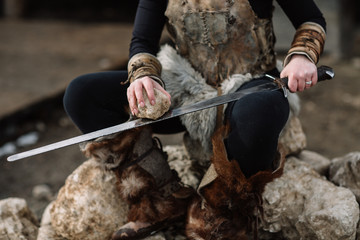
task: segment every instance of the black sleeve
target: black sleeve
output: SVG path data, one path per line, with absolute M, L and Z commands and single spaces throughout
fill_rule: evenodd
M 159 50 L 159 43 L 162 31 L 166 22 L 166 18 L 164 14 L 167 6 L 167 0 L 140 0 L 138 6 L 135 19 L 132 39 L 131 39 L 129 55 L 130 58 L 138 53 L 144 52 L 149 53 L 155 55 Z
M 313 22 L 318 24 L 322 26 L 326 32 L 326 23 L 322 13 L 314 2 L 313 0 L 277 0 L 277 1 L 295 28 L 298 28 L 302 23 L 307 22 Z

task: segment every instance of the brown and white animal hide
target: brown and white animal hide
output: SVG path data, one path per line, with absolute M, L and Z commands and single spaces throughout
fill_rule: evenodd
M 266 184 L 276 178 L 281 176 L 283 170 L 284 160 L 283 155 L 280 160 L 279 167 L 274 171 L 271 169 L 259 172 L 247 179 L 242 172 L 239 166 L 235 160 L 228 161 L 225 146 L 223 140 L 228 129 L 223 127 L 217 130 L 212 139 L 213 147 L 213 156 L 212 161 L 218 176 L 214 181 L 200 190 L 203 199 L 199 196 L 189 207 L 186 231 L 188 238 L 196 240 L 204 239 L 208 240 L 213 239 L 219 239 L 236 240 L 248 239 L 248 235 L 252 230 L 256 239 L 257 235 L 257 222 L 262 213 L 262 194 Z
M 163 196 L 161 191 L 157 188 L 153 177 L 146 172 L 141 167 L 134 165 L 121 172 L 118 172 L 119 182 L 118 188 L 121 194 L 121 197 L 129 203 L 129 208 L 128 221 L 139 222 L 154 223 L 163 221 L 163 220 L 181 216 L 185 216 L 188 201 L 184 201 L 184 199 L 178 198 L 173 195 L 166 197 Z
M 170 217 L 185 216 L 188 201 L 183 200 L 188 197 L 194 191 L 178 191 L 168 196 L 164 196 L 164 192 L 158 187 L 156 179 L 150 174 L 136 163 L 136 159 L 153 147 L 152 133 L 150 128 L 143 127 L 129 130 L 121 133 L 110 139 L 104 139 L 90 143 L 83 150 L 88 157 L 93 157 L 107 164 L 108 162 L 117 163 L 115 168 L 110 169 L 115 172 L 118 178 L 118 189 L 121 198 L 129 204 L 128 221 L 148 223 L 154 223 L 162 221 Z M 153 157 L 164 157 L 160 152 L 160 148 L 149 154 L 159 154 Z M 172 181 L 177 179 L 168 179 Z M 167 165 L 166 159 L 164 160 Z

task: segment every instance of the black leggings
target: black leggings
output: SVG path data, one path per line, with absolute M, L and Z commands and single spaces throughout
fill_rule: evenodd
M 234 158 L 238 161 L 243 172 L 248 177 L 259 171 L 271 168 L 277 147 L 279 135 L 287 120 L 289 115 L 289 105 L 287 100 L 281 91 L 269 91 L 265 92 L 259 92 L 247 95 L 239 100 L 228 105 L 225 114 L 231 125 L 231 131 L 225 142 L 229 158 L 230 159 Z M 127 71 L 111 71 L 109 72 L 102 72 L 83 75 L 73 80 L 69 85 L 65 93 L 64 100 L 64 106 L 67 113 L 72 120 L 83 133 L 87 133 L 127 121 L 129 117 L 128 112 L 126 109 L 128 105 L 126 93 L 128 85 L 119 84 L 127 79 Z M 169 134 L 184 131 L 185 127 L 180 122 L 179 117 L 161 122 L 152 125 L 154 133 Z M 240 89 L 251 87 L 270 80 L 258 78 L 243 84 Z

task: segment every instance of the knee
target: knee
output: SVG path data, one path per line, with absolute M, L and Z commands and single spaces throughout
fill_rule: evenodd
M 72 112 L 77 112 L 76 108 L 77 109 L 81 109 L 82 102 L 86 99 L 88 98 L 89 94 L 88 83 L 87 85 L 88 79 L 88 75 L 81 75 L 70 82 L 65 91 L 63 98 L 63 103 L 65 110 L 70 116 Z
M 235 121 L 250 127 L 251 126 L 259 128 L 257 129 L 271 128 L 275 125 L 276 126 L 285 124 L 288 118 L 290 109 L 287 99 L 282 96 L 281 93 L 271 92 L 269 93 L 259 93 L 251 94 L 243 99 L 245 100 L 236 102 L 232 110 L 231 114 L 231 118 Z

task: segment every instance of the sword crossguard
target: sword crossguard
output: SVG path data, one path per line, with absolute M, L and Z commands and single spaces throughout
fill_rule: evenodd
M 279 78 L 272 76 L 268 74 L 265 74 L 265 76 L 273 80 L 273 81 L 278 87 L 278 88 L 283 90 L 284 96 L 286 99 L 288 96 L 288 89 L 287 82 L 283 81 L 281 78 Z M 286 80 L 287 81 L 287 77 Z
M 333 77 L 334 79 L 335 74 L 332 68 L 324 65 L 323 65 L 317 68 L 318 79 L 318 83 L 319 82 L 332 79 Z M 287 97 L 288 85 L 288 77 L 281 78 L 277 78 L 268 74 L 265 74 L 265 76 L 273 80 L 278 86 L 284 90 L 284 94 L 286 98 Z

